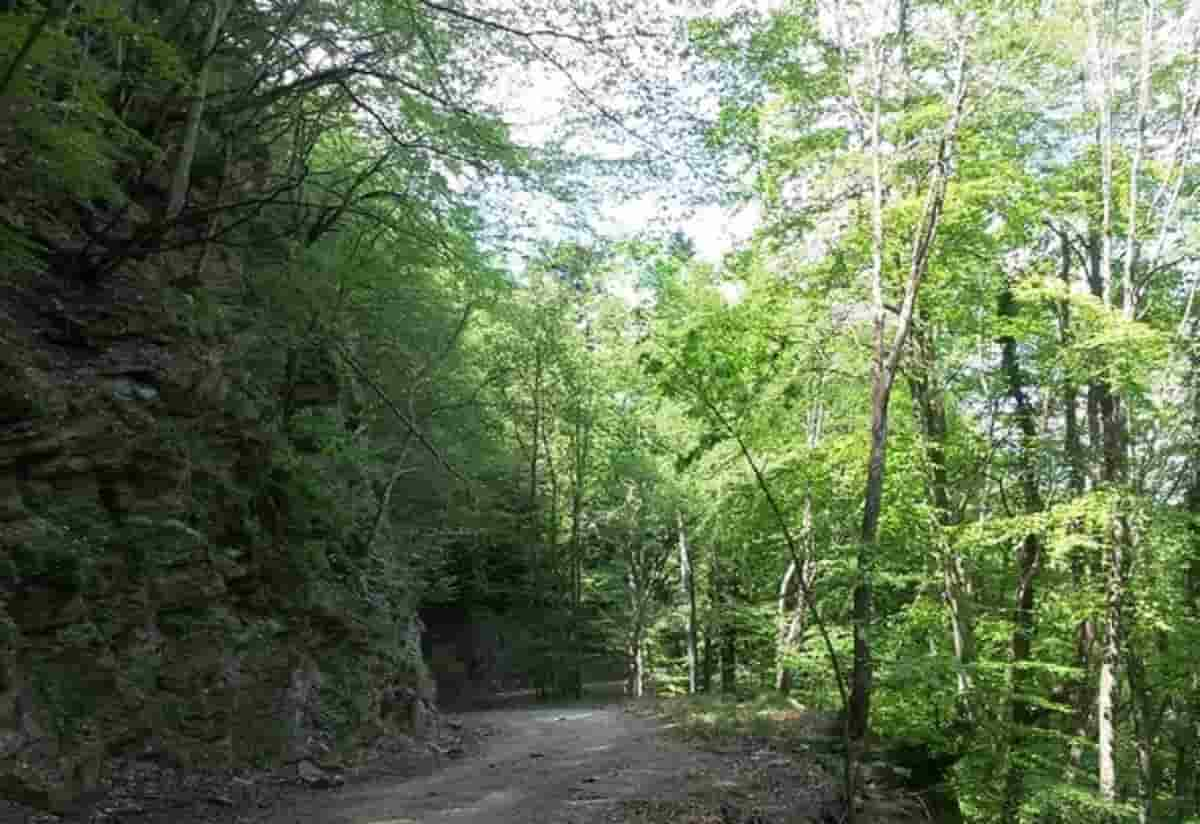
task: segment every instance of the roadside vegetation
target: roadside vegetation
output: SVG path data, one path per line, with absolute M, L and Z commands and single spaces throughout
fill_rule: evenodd
M 428 730 L 437 687 L 446 703 L 518 686 L 548 697 L 579 696 L 586 681 L 622 677 L 630 697 L 690 695 L 660 708 L 693 740 L 795 748 L 826 738 L 846 821 L 870 793 L 879 764 L 925 759 L 967 821 L 995 823 L 1200 822 L 1200 209 L 1200 7 L 1176 0 L 873 0 L 704 3 L 462 0 L 0 0 L 0 632 L 0 784 L 27 803 L 57 808 L 96 786 L 113 755 L 147 747 L 190 767 L 276 762 Z M 748 219 L 743 236 L 710 242 L 736 214 Z

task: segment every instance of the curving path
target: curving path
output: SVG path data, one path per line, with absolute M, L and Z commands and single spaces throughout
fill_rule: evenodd
M 433 775 L 401 781 L 375 781 L 296 799 L 264 820 L 272 824 L 435 824 L 440 821 L 461 824 L 579 824 L 611 820 L 621 801 L 635 799 L 673 800 L 685 798 L 698 785 L 712 786 L 711 773 L 718 772 L 719 756 L 690 748 L 660 733 L 659 723 L 633 715 L 616 705 L 555 708 L 521 707 L 485 711 L 464 715 L 466 725 L 491 730 L 481 754 L 454 763 Z

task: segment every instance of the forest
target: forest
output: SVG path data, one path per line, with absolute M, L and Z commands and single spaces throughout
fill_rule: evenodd
M 514 688 L 575 697 L 587 681 L 622 678 L 631 697 L 778 694 L 837 715 L 850 798 L 860 762 L 879 740 L 905 740 L 942 755 L 967 822 L 1200 822 L 1200 541 L 1200 210 L 1200 4 L 1189 0 L 254 0 L 0 0 L 0 788 L 36 806 L 91 785 L 110 754 L 134 741 L 158 741 L 185 763 L 282 757 L 310 727 L 337 742 L 388 722 L 390 703 Z M 269 704 L 246 703 L 247 684 L 304 700 L 293 732 L 254 726 Z M 471 655 L 444 673 L 456 633 L 475 633 Z M 211 685 L 201 718 L 185 708 L 195 683 Z

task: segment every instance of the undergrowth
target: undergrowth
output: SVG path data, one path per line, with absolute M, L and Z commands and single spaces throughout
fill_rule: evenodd
M 669 728 L 687 740 L 702 745 L 725 745 L 752 739 L 756 743 L 776 749 L 797 749 L 817 738 L 830 736 L 830 715 L 809 708 L 796 699 L 772 693 L 766 693 L 748 698 L 704 695 L 659 699 L 646 706 L 650 711 L 665 722 Z

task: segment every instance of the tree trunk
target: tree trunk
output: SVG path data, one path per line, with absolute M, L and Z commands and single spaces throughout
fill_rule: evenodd
M 712 692 L 712 678 L 715 662 L 715 646 L 713 642 L 714 627 L 711 617 L 705 628 L 703 647 L 703 653 L 699 687 L 701 692 L 706 693 Z
M 1073 706 L 1069 732 L 1074 737 L 1069 753 L 1069 763 L 1073 770 L 1080 771 L 1084 757 L 1082 742 L 1086 739 L 1092 704 L 1091 675 L 1092 640 L 1097 634 L 1091 616 L 1081 620 L 1075 628 L 1075 665 L 1081 673 L 1070 691 Z M 1069 378 L 1062 391 L 1063 431 L 1063 451 L 1067 453 L 1068 481 L 1072 498 L 1080 498 L 1087 490 L 1087 463 L 1079 420 L 1079 387 Z M 1075 339 L 1069 300 L 1058 301 L 1058 341 L 1065 352 L 1074 345 Z M 1058 278 L 1068 290 L 1072 284 L 1071 268 L 1073 251 L 1067 231 L 1058 231 L 1060 262 Z M 1088 559 L 1085 551 L 1075 549 L 1070 560 L 1070 576 L 1076 592 L 1084 591 L 1087 586 Z M 1072 524 L 1073 531 L 1083 530 L 1082 523 Z
M 629 694 L 636 698 L 644 698 L 645 686 L 645 668 L 643 634 L 643 629 L 640 624 L 635 628 L 630 642 L 630 681 Z
M 164 217 L 168 221 L 175 220 L 183 209 L 190 184 L 191 169 L 196 150 L 207 97 L 211 62 L 221 30 L 232 7 L 232 0 L 213 0 L 213 7 L 208 29 L 203 44 L 194 92 L 189 105 L 183 139 L 172 175 Z
M 1084 751 L 1083 742 L 1087 739 L 1094 697 L 1091 688 L 1091 653 L 1095 630 L 1093 619 L 1089 616 L 1082 619 L 1076 627 L 1075 650 L 1075 663 L 1081 673 L 1071 688 L 1072 713 L 1069 722 L 1073 740 L 1070 746 L 1068 762 L 1073 771 L 1082 771 Z M 1069 378 L 1063 387 L 1064 449 L 1069 468 L 1068 484 L 1072 497 L 1079 498 L 1086 493 L 1088 475 L 1079 417 L 1079 387 Z M 1073 250 L 1069 233 L 1058 230 L 1060 245 L 1059 278 L 1067 290 L 1071 290 Z M 1088 586 L 1089 555 L 1085 550 L 1075 549 L 1071 558 L 1071 579 L 1076 592 L 1084 592 Z M 1065 352 L 1075 343 L 1070 301 L 1063 299 L 1058 305 L 1059 344 Z M 1098 416 L 1093 430 L 1093 414 L 1085 413 L 1089 433 L 1098 431 Z M 1084 524 L 1077 522 L 1070 527 L 1074 531 L 1081 531 Z M 1084 281 L 1091 280 L 1085 271 Z M 1094 408 L 1089 400 L 1088 409 Z M 1087 398 L 1093 397 L 1089 389 Z
M 886 451 L 888 406 L 891 384 L 887 373 L 886 322 L 883 292 L 883 260 L 884 250 L 882 152 L 881 122 L 884 67 L 879 45 L 872 49 L 874 93 L 869 135 L 872 163 L 872 262 L 871 279 L 874 337 L 870 440 L 863 514 L 857 558 L 857 574 L 852 596 L 853 658 L 847 719 L 848 738 L 859 743 L 865 739 L 869 725 L 872 679 L 869 634 L 872 608 L 871 599 L 871 570 L 877 551 L 877 528 L 882 499 Z M 854 798 L 847 798 L 849 809 L 853 810 Z
M 847 723 L 850 739 L 861 744 L 868 733 L 873 678 L 869 634 L 872 617 L 872 576 L 878 549 L 878 526 L 882 506 L 888 430 L 888 411 L 892 388 L 912 327 L 918 297 L 928 266 L 940 223 L 948 183 L 949 165 L 965 105 L 967 89 L 967 37 L 960 38 L 950 114 L 938 143 L 935 159 L 929 171 L 921 216 L 913 236 L 903 296 L 890 340 L 887 334 L 887 310 L 884 299 L 884 247 L 881 119 L 885 68 L 880 42 L 872 46 L 873 91 L 869 133 L 872 163 L 872 266 L 870 279 L 874 320 L 873 368 L 870 439 L 862 521 L 857 562 L 857 578 L 853 593 L 854 659 Z
M 811 492 L 805 494 L 801 538 L 798 549 L 784 531 L 793 555 L 781 584 L 779 594 L 779 621 L 775 689 L 786 696 L 793 686 L 793 669 L 786 665 L 786 658 L 805 634 L 809 612 L 814 607 L 811 603 L 811 586 L 815 576 L 815 549 L 813 527 L 813 498 Z M 824 409 L 820 394 L 825 380 L 823 375 L 818 383 L 816 398 L 808 415 L 807 445 L 810 451 L 816 449 L 821 442 L 824 420 Z M 839 690 L 845 688 L 839 682 Z
M 1040 551 L 1039 537 L 1029 533 L 1022 541 L 1018 553 L 1018 582 L 1016 596 L 1015 623 L 1011 643 L 1011 679 L 1009 756 L 1001 820 L 1018 822 L 1025 791 L 1025 768 L 1022 750 L 1026 742 L 1028 730 L 1036 719 L 1028 694 L 1035 684 L 1026 667 L 1031 657 L 1035 602 L 1034 585 Z
M 1128 522 L 1119 501 L 1113 501 L 1107 538 L 1105 601 L 1103 620 L 1103 643 L 1097 700 L 1099 789 L 1102 797 L 1109 802 L 1117 801 L 1116 738 L 1118 730 L 1119 672 L 1122 657 L 1121 640 L 1126 629 L 1122 620 L 1131 542 Z M 1126 479 L 1124 453 L 1125 434 L 1122 406 L 1119 400 L 1107 385 L 1102 385 L 1100 396 L 1100 419 L 1103 436 L 1103 479 L 1107 487 L 1118 488 Z
M 681 510 L 677 514 L 678 540 L 682 589 L 686 604 L 686 636 L 688 668 L 688 694 L 696 694 L 698 686 L 698 661 L 697 638 L 696 603 L 695 586 L 686 526 Z
M 776 668 L 775 689 L 783 695 L 789 694 L 792 686 L 792 669 L 788 666 L 786 658 L 791 649 L 803 611 L 797 607 L 797 598 L 798 584 L 795 579 L 797 574 L 797 564 L 793 560 L 788 565 L 779 587 L 777 616 Z
M 1125 570 L 1130 557 L 1129 546 L 1130 532 L 1119 501 L 1113 500 L 1107 537 L 1105 599 L 1103 618 L 1103 643 L 1097 700 L 1098 732 L 1098 781 L 1100 796 L 1109 804 L 1117 802 L 1116 740 L 1121 634 L 1123 630 L 1121 612 L 1125 594 Z M 1087 17 L 1090 59 L 1088 69 L 1098 100 L 1102 216 L 1098 280 L 1104 305 L 1115 308 L 1117 289 L 1113 269 L 1114 227 L 1114 161 L 1116 134 L 1113 122 L 1113 51 L 1109 42 L 1109 26 L 1105 4 L 1090 0 L 1083 5 Z M 1107 383 L 1102 383 L 1099 401 L 1100 422 L 1103 438 L 1103 483 L 1117 495 L 1126 480 L 1124 463 L 1125 431 L 1121 400 Z M 1136 315 L 1136 299 L 1132 285 L 1133 274 L 1127 267 L 1123 275 L 1122 315 L 1129 321 Z M 1129 240 L 1137 247 L 1136 229 L 1132 229 Z M 1136 262 L 1135 247 L 1126 263 Z M 1148 47 L 1143 47 L 1143 59 L 1149 61 Z M 1141 134 L 1135 154 L 1141 152 Z M 1136 183 L 1131 194 L 1136 198 Z
M 1200 788 L 1197 781 L 1197 758 L 1200 754 L 1200 731 L 1197 727 L 1197 720 L 1200 716 L 1200 702 L 1197 698 L 1200 686 L 1195 676 L 1192 683 L 1190 701 L 1179 708 L 1174 739 L 1175 754 L 1174 791 L 1176 802 L 1172 820 L 1190 820 L 1200 813 Z
M 1070 748 L 1069 759 L 1072 769 L 1082 772 L 1085 750 L 1084 742 L 1091 739 L 1092 713 L 1095 701 L 1091 685 L 1092 659 L 1092 652 L 1095 642 L 1095 624 L 1090 618 L 1080 623 L 1077 629 L 1076 648 L 1076 662 L 1082 672 L 1074 692 L 1074 709 L 1071 720 L 1073 740 Z
M 721 693 L 727 695 L 735 695 L 737 690 L 737 638 L 735 624 L 731 619 L 727 619 L 723 622 L 721 644 Z
M 1142 0 L 1141 39 L 1139 49 L 1139 69 L 1135 144 L 1130 164 L 1127 216 L 1126 261 L 1122 271 L 1122 310 L 1126 321 L 1135 319 L 1138 297 L 1135 284 L 1138 273 L 1141 254 L 1141 244 L 1138 231 L 1139 195 L 1140 172 L 1145 148 L 1147 122 L 1150 103 L 1153 39 L 1158 0 Z
M 929 490 L 943 538 L 949 544 L 939 554 L 945 597 L 949 611 L 957 674 L 958 703 L 957 710 L 961 720 L 969 722 L 974 718 L 971 702 L 974 689 L 973 672 L 976 656 L 974 609 L 972 590 L 964 568 L 962 558 L 953 546 L 949 528 L 959 521 L 950 502 L 949 483 L 945 461 L 948 428 L 946 418 L 945 397 L 936 372 L 936 355 L 931 335 L 917 328 L 913 334 L 913 344 L 920 361 L 909 377 L 909 384 L 924 441 L 924 449 L 929 468 Z
M 888 410 L 892 381 L 882 360 L 882 348 L 876 362 L 872 406 L 872 417 L 866 487 L 864 497 L 864 508 L 859 542 L 857 579 L 853 591 L 852 617 L 854 640 L 854 655 L 848 723 L 851 740 L 864 741 L 869 728 L 873 675 L 869 636 L 872 613 L 872 576 L 874 563 L 878 553 L 878 524 L 882 506 L 888 424 Z M 877 337 L 882 347 L 883 324 L 881 319 L 877 325 Z
M 784 642 L 788 650 L 802 650 L 804 646 L 807 627 L 807 610 L 800 605 L 792 614 L 787 626 Z M 795 684 L 795 669 L 781 665 L 777 668 L 775 688 L 781 695 L 789 695 Z
M 1120 653 L 1118 640 L 1119 622 L 1117 615 L 1120 593 L 1113 568 L 1122 561 L 1117 554 L 1119 550 L 1114 546 L 1110 555 L 1104 626 L 1104 644 L 1101 662 L 1097 700 L 1099 789 L 1102 797 L 1108 802 L 1116 801 L 1116 768 L 1115 761 L 1116 735 L 1117 669 Z
M 718 675 L 721 642 L 724 636 L 725 606 L 723 598 L 719 552 L 715 546 L 710 549 L 708 582 L 709 594 L 709 610 L 705 638 L 704 689 L 708 691 L 713 688 L 712 679 Z
M 630 566 L 626 580 L 630 602 L 633 606 L 632 625 L 628 636 L 627 665 L 628 678 L 627 693 L 636 699 L 642 697 L 644 689 L 644 642 L 643 635 L 645 627 L 644 596 L 639 561 L 634 550 L 630 558 Z
M 1025 792 L 1025 773 L 1022 750 L 1035 717 L 1030 691 L 1036 686 L 1028 670 L 1035 627 L 1035 581 L 1040 564 L 1041 546 L 1040 536 L 1030 531 L 1020 542 L 1017 552 L 1017 581 L 1015 599 L 1014 625 L 1011 638 L 1011 679 L 1009 755 L 1002 806 L 1002 821 L 1018 821 Z M 1037 431 L 1036 410 L 1026 392 L 1015 339 L 1011 335 L 1001 338 L 1002 366 L 1008 394 L 1015 406 L 1015 419 L 1020 435 L 1020 477 L 1024 511 L 1030 515 L 1044 509 L 1037 477 Z M 998 313 L 1001 318 L 1016 318 L 1017 307 L 1008 288 L 999 297 Z
M 540 546 L 542 539 L 538 494 L 539 482 L 539 462 L 542 439 L 541 432 L 543 410 L 542 403 L 542 381 L 543 359 L 540 330 L 535 330 L 532 399 L 531 437 L 529 442 L 527 504 L 529 512 L 529 546 L 531 585 L 530 600 L 535 609 L 544 603 L 544 591 L 542 569 L 544 561 Z
M 736 618 L 734 614 L 736 595 L 732 575 L 720 582 L 722 613 L 720 625 L 721 630 L 720 671 L 722 693 L 728 695 L 736 695 L 737 683 L 737 651 L 738 643 Z
M 1160 726 L 1161 717 L 1156 710 L 1153 689 L 1147 677 L 1142 659 L 1136 652 L 1129 652 L 1125 657 L 1126 664 L 1125 668 L 1132 698 L 1131 713 L 1134 722 L 1135 744 L 1137 754 L 1140 803 L 1139 808 L 1139 824 L 1149 824 L 1157 819 L 1155 801 L 1160 780 L 1159 760 L 1155 754 L 1155 744 Z
M 1121 659 L 1122 609 L 1125 598 L 1128 528 L 1125 518 L 1119 511 L 1111 515 L 1106 541 L 1105 576 L 1105 603 L 1103 617 L 1103 642 L 1097 699 L 1099 788 L 1102 798 L 1109 802 L 1117 801 L 1116 747 L 1119 682 L 1118 673 Z M 1110 487 L 1119 485 L 1124 478 L 1122 413 L 1119 402 L 1107 385 L 1101 385 L 1099 400 L 1101 426 L 1103 437 L 1103 481 Z M 1114 501 L 1110 506 L 1119 507 Z
M 1177 799 L 1174 820 L 1181 821 L 1200 814 L 1200 784 L 1198 780 L 1197 763 L 1200 758 L 1200 672 L 1192 672 L 1188 693 L 1176 698 L 1173 742 L 1175 750 L 1175 783 L 1174 794 Z M 1191 476 L 1186 501 L 1186 509 L 1193 517 L 1190 533 L 1190 551 L 1186 567 L 1183 572 L 1184 612 L 1194 622 L 1200 622 L 1200 355 L 1193 350 L 1191 357 L 1190 389 L 1192 396 L 1193 438 L 1190 472 Z
M 581 553 L 578 549 L 572 560 L 572 612 L 571 621 L 573 650 L 572 655 L 571 691 L 575 698 L 582 699 L 584 690 L 582 635 L 582 560 Z
M 405 440 L 399 456 L 395 460 L 396 467 L 389 478 L 377 495 L 378 502 L 375 516 L 373 520 L 371 529 L 363 546 L 362 554 L 367 557 L 378 542 L 388 518 L 392 494 L 395 486 L 399 479 L 408 469 L 402 465 L 408 454 L 412 439 L 410 434 Z
M 804 540 L 802 554 L 799 560 L 792 559 L 781 583 L 779 595 L 779 631 L 775 688 L 778 692 L 787 695 L 793 687 L 794 670 L 785 664 L 785 657 L 802 644 L 807 630 L 810 606 L 806 602 L 806 593 L 810 594 L 815 577 L 815 566 L 813 562 L 812 531 L 812 501 L 809 497 L 805 502 L 804 519 Z
M 571 691 L 577 699 L 583 697 L 583 594 L 582 575 L 584 550 L 583 531 L 583 517 L 587 479 L 590 468 L 592 425 L 593 421 L 590 388 L 576 394 L 572 447 L 570 561 L 569 565 L 570 589 L 569 653 L 571 660 Z
M 640 698 L 644 697 L 645 693 L 645 671 L 644 646 L 640 641 L 636 647 L 635 664 L 636 682 L 635 697 Z

